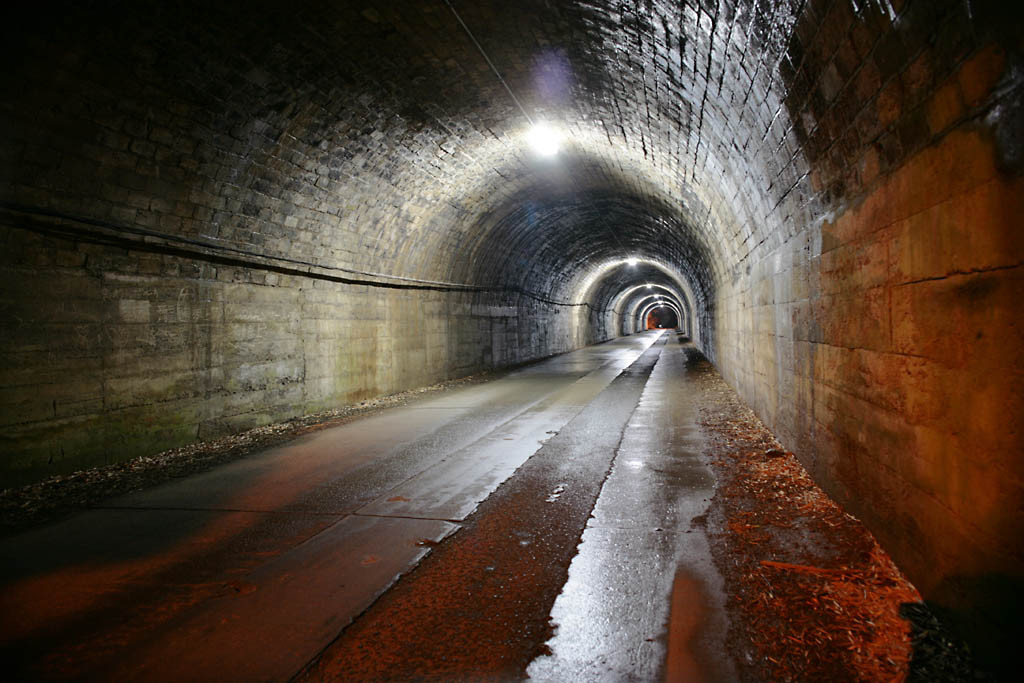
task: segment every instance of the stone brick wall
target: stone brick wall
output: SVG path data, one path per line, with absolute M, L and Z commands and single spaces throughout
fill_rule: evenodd
M 564 351 L 593 339 L 576 329 L 572 308 L 541 303 L 508 293 L 417 290 L 341 283 L 322 278 L 222 263 L 94 243 L 8 226 L 2 230 L 4 288 L 0 300 L 4 314 L 2 383 L 4 478 L 6 485 L 120 460 L 289 418 Z
M 892 17 L 857 14 L 854 4 L 836 3 L 817 16 L 813 7 L 802 18 L 796 34 L 811 36 L 799 51 L 803 65 L 789 71 L 789 113 L 801 132 L 814 190 L 828 201 L 815 221 L 776 248 L 754 250 L 749 277 L 723 285 L 717 316 L 720 366 L 727 377 L 828 491 L 869 526 L 930 601 L 949 614 L 993 667 L 1011 667 L 1006 647 L 1019 633 L 1024 556 L 1016 539 L 1024 538 L 1024 394 L 1019 386 L 1024 359 L 1024 301 L 1021 156 L 1022 92 L 1019 19 L 978 4 L 970 18 L 963 6 L 896 5 Z

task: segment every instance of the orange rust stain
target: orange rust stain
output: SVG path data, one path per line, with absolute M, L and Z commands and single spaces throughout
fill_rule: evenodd
M 0 591 L 0 609 L 7 614 L 19 614 L 18 620 L 0 620 L 0 640 L 10 641 L 31 636 L 57 623 L 67 622 L 79 615 L 100 607 L 106 602 L 117 597 L 137 583 L 199 555 L 206 548 L 225 542 L 245 527 L 238 522 L 239 513 L 230 513 L 218 518 L 192 535 L 167 548 L 164 552 L 132 560 L 72 565 L 43 575 L 30 577 L 3 587 Z
M 695 655 L 695 649 L 693 645 L 707 610 L 701 584 L 690 576 L 685 570 L 678 570 L 674 580 L 671 601 L 665 679 L 666 683 L 700 683 L 710 680 L 702 670 Z
M 25 578 L 0 587 L 0 613 L 19 615 L 17 620 L 0 620 L 0 642 L 10 643 L 36 637 L 47 630 L 70 623 L 106 606 L 120 603 L 133 589 L 154 577 L 217 550 L 254 525 L 259 515 L 248 512 L 226 512 L 211 517 L 207 523 L 184 535 L 169 540 L 165 547 L 147 556 L 121 560 L 81 562 L 57 569 L 49 573 Z M 222 501 L 223 508 L 231 510 L 272 510 L 284 507 L 300 498 L 317 474 L 317 460 L 301 457 L 310 446 L 293 447 L 293 457 L 282 459 L 281 466 L 253 480 L 234 495 Z M 194 585 L 188 593 L 166 603 L 159 612 L 139 616 L 153 625 L 164 622 L 189 607 L 215 595 L 224 589 L 225 583 Z M 273 556 L 277 551 L 272 551 L 265 556 Z
M 1005 64 L 1005 50 L 999 44 L 991 44 L 974 55 L 962 65 L 958 75 L 958 82 L 965 101 L 969 107 L 973 107 L 982 103 L 996 85 L 1003 73 Z

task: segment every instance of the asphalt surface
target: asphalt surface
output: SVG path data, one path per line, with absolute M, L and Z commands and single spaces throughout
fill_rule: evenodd
M 714 483 L 696 448 L 698 434 L 685 389 L 687 349 L 675 336 L 653 331 L 596 345 L 521 369 L 493 382 L 457 389 L 310 434 L 207 472 L 107 502 L 103 507 L 0 541 L 0 648 L 4 669 L 20 680 L 257 680 L 518 679 L 528 675 L 539 680 L 726 680 L 731 672 L 721 664 L 721 590 L 699 522 Z

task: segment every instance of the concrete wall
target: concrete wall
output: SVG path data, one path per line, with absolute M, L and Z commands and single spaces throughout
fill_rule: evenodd
M 0 370 L 0 411 L 3 485 L 11 485 L 98 464 L 106 464 L 292 417 L 565 351 L 594 340 L 589 329 L 577 330 L 573 308 L 540 303 L 514 294 L 437 291 L 346 284 L 320 278 L 70 240 L 7 226 L 0 233 L 0 276 L 6 284 L 0 295 L 5 322 L 0 347 L 5 362 Z
M 925 50 L 912 65 L 918 74 L 893 74 L 864 109 L 880 121 L 881 134 L 847 158 L 843 202 L 780 247 L 758 255 L 749 277 L 727 287 L 718 308 L 719 360 L 725 375 L 834 498 L 865 522 L 928 599 L 950 614 L 986 660 L 1010 667 L 1006 646 L 1019 632 L 1024 562 L 1022 496 L 1024 488 L 1024 269 L 1024 180 L 1021 175 L 1020 55 L 1008 57 L 1002 44 L 989 43 L 945 73 L 922 74 L 936 63 Z M 899 151 L 886 157 L 885 146 L 896 144 Z M 826 169 L 817 182 L 830 182 Z

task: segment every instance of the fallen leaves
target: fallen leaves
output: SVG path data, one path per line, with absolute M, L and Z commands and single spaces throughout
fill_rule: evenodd
M 765 427 L 712 370 L 702 374 L 699 384 L 710 397 L 702 402 L 701 417 L 712 462 L 721 485 L 712 506 L 720 522 L 713 542 L 716 558 L 725 576 L 729 609 L 733 617 L 733 642 L 749 653 L 744 678 L 779 681 L 836 680 L 903 680 L 907 675 L 911 653 L 910 624 L 899 615 L 902 603 L 920 603 L 920 597 L 858 520 L 843 512 L 813 481 L 794 455 L 784 450 Z

